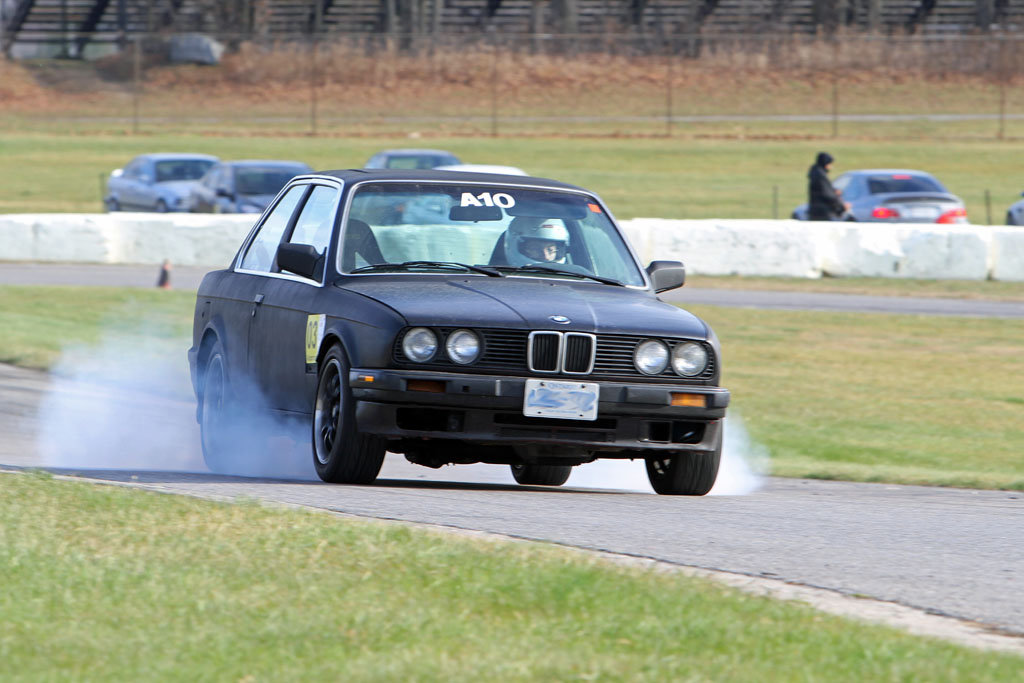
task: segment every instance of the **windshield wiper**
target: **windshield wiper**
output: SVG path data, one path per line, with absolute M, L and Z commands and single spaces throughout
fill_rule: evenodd
M 398 263 L 391 263 L 373 264 L 357 268 L 349 272 L 354 273 L 393 270 L 404 270 L 418 268 L 456 269 L 483 274 L 492 277 L 505 277 L 502 273 L 494 269 L 471 265 L 458 262 L 442 261 L 417 260 Z
M 619 286 L 626 286 L 625 284 L 617 280 L 587 273 L 568 270 L 537 264 L 532 264 L 516 267 L 508 267 L 496 266 L 495 268 L 507 273 L 530 272 L 535 272 L 548 273 L 580 278 L 590 279 L 605 284 Z

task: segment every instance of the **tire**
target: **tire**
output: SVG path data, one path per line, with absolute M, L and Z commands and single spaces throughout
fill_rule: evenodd
M 117 212 L 121 210 L 121 207 L 117 199 L 113 198 L 109 198 L 109 199 L 105 201 L 105 206 L 108 213 Z
M 567 481 L 573 469 L 572 465 L 544 465 L 525 463 L 518 463 L 510 466 L 514 478 L 520 485 L 560 486 Z
M 168 206 L 164 200 L 160 199 L 161 200 L 157 200 L 155 207 L 155 211 L 159 213 L 166 213 L 168 210 Z
M 675 453 L 664 456 L 649 457 L 646 461 L 646 467 L 649 480 L 656 493 L 663 495 L 678 495 L 703 496 L 711 490 L 717 477 L 721 456 L 721 440 L 715 450 L 710 452 L 695 452 Z
M 1018 225 L 1017 224 L 1012 211 L 1008 211 L 1006 215 L 1005 221 L 1005 225 L 1010 226 Z
M 212 472 L 227 473 L 227 465 L 230 460 L 231 438 L 231 418 L 228 401 L 226 364 L 221 343 L 216 341 L 203 368 L 200 398 L 200 430 L 202 451 L 205 464 Z
M 349 366 L 340 346 L 335 345 L 330 348 L 320 364 L 312 424 L 312 440 L 314 467 L 321 480 L 332 483 L 369 484 L 375 480 L 383 463 L 385 452 L 385 441 L 380 437 L 358 433 L 355 421 L 354 401 L 347 383 Z

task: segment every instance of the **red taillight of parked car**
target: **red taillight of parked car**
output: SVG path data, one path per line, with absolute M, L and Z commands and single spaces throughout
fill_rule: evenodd
M 958 209 L 953 209 L 944 213 L 935 221 L 940 224 L 951 224 L 966 221 L 966 210 L 963 208 L 956 208 Z
M 899 218 L 900 214 L 897 210 L 886 207 L 875 207 L 872 212 L 872 217 L 878 219 L 890 219 Z

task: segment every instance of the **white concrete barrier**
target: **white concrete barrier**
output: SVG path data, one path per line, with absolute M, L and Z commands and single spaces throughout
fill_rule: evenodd
M 159 264 L 168 258 L 174 265 L 220 266 L 228 264 L 256 220 L 255 215 L 212 215 L 190 214 L 115 213 L 111 214 L 0 214 L 0 261 L 16 261 Z
M 1024 228 L 960 225 L 828 223 L 785 220 L 676 220 L 640 218 L 622 222 L 624 229 L 642 260 L 666 259 L 684 261 L 690 274 L 786 276 L 794 277 L 853 276 L 1024 281 Z M 221 266 L 229 262 L 257 217 L 250 215 L 118 213 L 89 214 L 0 215 L 0 261 L 47 261 L 101 263 L 158 264 L 167 259 L 176 265 Z

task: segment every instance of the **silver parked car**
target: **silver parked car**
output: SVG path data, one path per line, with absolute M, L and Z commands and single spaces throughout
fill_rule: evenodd
M 307 164 L 297 161 L 267 160 L 222 161 L 211 167 L 190 192 L 189 207 L 192 212 L 209 213 L 261 213 L 287 183 L 295 176 L 312 173 L 312 169 Z
M 188 211 L 188 198 L 191 189 L 210 167 L 220 160 L 215 156 L 200 154 L 158 153 L 137 156 L 122 169 L 113 170 L 108 179 L 104 202 L 108 211 L 128 210 L 165 212 L 172 211 Z
M 850 209 L 840 220 L 870 222 L 954 224 L 968 222 L 964 202 L 945 188 L 934 176 L 923 171 L 902 169 L 867 169 L 846 172 L 837 177 L 832 186 L 841 193 L 842 200 L 851 204 Z M 802 204 L 793 211 L 792 218 L 799 220 L 807 220 L 807 204 Z
M 439 166 L 461 164 L 460 159 L 453 154 L 444 150 L 428 149 L 394 149 L 381 151 L 370 158 L 363 167 L 367 169 L 389 169 L 404 170 L 431 169 Z
M 1006 225 L 1019 226 L 1024 226 L 1024 199 L 1022 199 L 1013 204 L 1008 208 L 1006 216 Z M 1022 192 L 1022 196 L 1024 196 L 1024 192 Z

